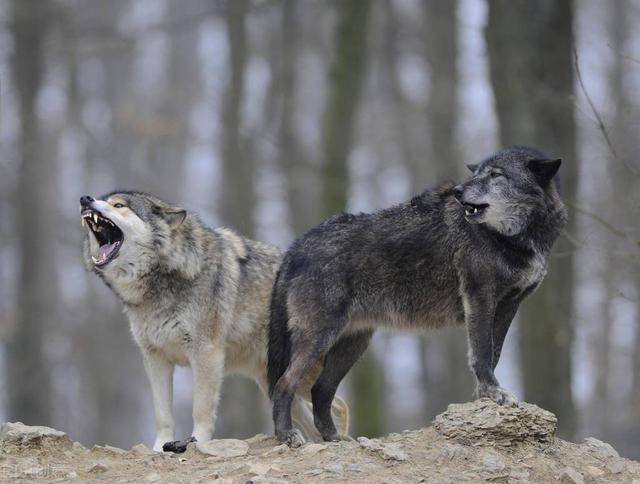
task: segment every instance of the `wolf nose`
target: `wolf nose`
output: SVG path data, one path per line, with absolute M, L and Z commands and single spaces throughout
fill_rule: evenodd
M 462 186 L 458 185 L 453 188 L 453 194 L 456 199 L 459 200 L 461 199 L 464 190 Z
M 85 195 L 80 198 L 80 203 L 83 208 L 86 207 L 88 208 L 89 207 L 91 203 L 95 201 L 94 198 L 88 195 Z

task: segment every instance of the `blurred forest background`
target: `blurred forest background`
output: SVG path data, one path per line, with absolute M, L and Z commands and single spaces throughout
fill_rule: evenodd
M 565 236 L 556 244 L 547 281 L 521 308 L 498 369 L 499 380 L 520 397 L 557 413 L 562 436 L 574 440 L 590 434 L 610 442 L 626 456 L 640 458 L 640 28 L 640 0 L 353 0 L 347 1 L 279 0 L 0 0 L 0 141 L 0 419 L 50 425 L 83 442 L 126 446 L 153 439 L 152 403 L 141 360 L 116 297 L 82 265 L 78 197 L 83 194 L 97 195 L 115 188 L 142 189 L 196 211 L 212 226 L 225 225 L 284 248 L 308 227 L 341 210 L 370 211 L 396 203 L 446 179 L 467 178 L 465 166 L 508 144 L 531 144 L 565 159 L 559 179 L 572 218 Z M 472 399 L 473 382 L 466 363 L 466 337 L 460 329 L 423 336 L 381 333 L 341 389 L 353 409 L 353 435 L 375 435 L 423 426 L 450 402 Z M 226 381 L 216 436 L 244 437 L 272 429 L 267 403 L 251 382 L 232 377 Z M 190 372 L 177 370 L 175 407 L 180 438 L 191 432 Z

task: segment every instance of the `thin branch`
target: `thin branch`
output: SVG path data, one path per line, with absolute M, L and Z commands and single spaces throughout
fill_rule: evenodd
M 615 235 L 630 242 L 636 246 L 640 247 L 640 240 L 635 240 L 631 237 L 626 232 L 619 229 L 608 222 L 604 218 L 599 215 L 586 210 L 579 207 L 571 203 L 566 204 L 576 212 L 589 217 L 597 222 L 609 231 Z
M 594 104 L 584 84 L 579 66 L 577 49 L 574 47 L 574 64 L 577 78 L 582 91 L 585 96 L 596 119 L 599 128 L 610 150 L 613 155 L 614 159 L 618 160 L 618 155 L 610 139 L 606 128 L 601 117 Z

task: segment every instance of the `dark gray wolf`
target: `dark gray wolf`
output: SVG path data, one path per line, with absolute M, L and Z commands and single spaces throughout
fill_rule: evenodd
M 501 404 L 517 404 L 516 399 L 499 385 L 494 373 L 508 328 L 521 301 L 536 288 L 545 275 L 550 248 L 566 223 L 566 212 L 552 180 L 562 162 L 531 148 L 514 147 L 500 151 L 476 165 L 468 165 L 473 175 L 466 183 L 456 186 L 449 184 L 422 193 L 408 202 L 371 214 L 342 214 L 329 219 L 300 237 L 285 254 L 273 291 L 269 329 L 268 376 L 277 439 L 292 446 L 299 446 L 305 441 L 299 431 L 293 429 L 290 410 L 294 393 L 311 368 L 321 362 L 324 368 L 311 390 L 315 425 L 324 439 L 330 441 L 346 438 L 336 430 L 330 414 L 330 405 L 339 383 L 367 347 L 376 327 L 407 329 L 436 328 L 451 324 L 467 324 L 470 366 L 477 378 L 477 396 L 490 398 Z
M 267 393 L 266 358 L 269 301 L 281 254 L 277 248 L 242 237 L 227 229 L 209 229 L 191 212 L 170 205 L 152 196 L 136 192 L 113 192 L 96 199 L 86 195 L 80 199 L 82 223 L 88 227 L 84 243 L 84 257 L 87 268 L 97 274 L 116 294 L 122 302 L 135 340 L 142 352 L 145 368 L 151 385 L 156 425 L 155 450 L 162 450 L 163 444 L 174 441 L 174 422 L 172 414 L 172 385 L 174 365 L 190 366 L 193 372 L 193 437 L 200 441 L 210 440 L 213 433 L 220 388 L 225 372 L 239 372 L 253 379 Z M 295 403 L 294 418 L 310 438 L 319 438 L 311 416 L 309 386 L 302 385 Z M 333 411 L 345 433 L 348 426 L 348 409 L 342 399 L 336 398 Z M 173 445 L 168 448 L 183 450 L 185 445 Z M 318 367 L 310 373 L 320 374 Z

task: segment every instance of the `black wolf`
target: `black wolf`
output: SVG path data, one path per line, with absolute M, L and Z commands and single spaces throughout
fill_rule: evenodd
M 562 162 L 532 148 L 515 147 L 502 150 L 476 165 L 467 165 L 474 174 L 466 183 L 456 186 L 448 184 L 426 191 L 407 202 L 372 214 L 344 214 L 328 219 L 295 241 L 285 255 L 274 286 L 269 327 L 268 376 L 277 439 L 292 446 L 302 445 L 304 438 L 292 425 L 290 410 L 296 388 L 312 367 L 321 361 L 323 369 L 311 390 L 315 426 L 326 441 L 346 438 L 337 432 L 330 414 L 331 402 L 340 382 L 367 347 L 375 327 L 404 329 L 435 328 L 453 324 L 466 324 L 469 344 L 469 362 L 477 380 L 477 396 L 490 398 L 501 404 L 517 404 L 516 399 L 499 385 L 494 373 L 508 328 L 521 301 L 536 288 L 545 275 L 550 248 L 566 223 L 566 211 L 552 180 Z

